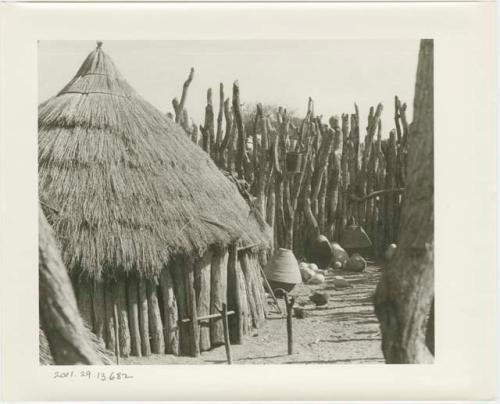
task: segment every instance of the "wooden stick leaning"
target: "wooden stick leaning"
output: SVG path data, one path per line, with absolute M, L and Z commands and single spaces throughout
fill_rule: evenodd
M 268 281 L 262 268 L 260 268 L 261 273 L 264 280 L 264 283 L 274 302 L 277 309 L 280 314 L 284 314 L 283 313 L 280 308 L 276 297 Z

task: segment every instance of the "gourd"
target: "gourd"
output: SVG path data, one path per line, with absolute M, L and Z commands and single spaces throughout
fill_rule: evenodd
M 343 277 L 339 276 L 335 276 L 332 282 L 335 287 L 338 288 L 348 288 L 353 286 L 346 280 Z
M 309 269 L 315 272 L 318 272 L 319 269 L 317 265 L 313 263 L 309 263 L 308 265 Z
M 346 270 L 354 272 L 361 272 L 365 270 L 367 264 L 363 257 L 358 253 L 354 253 L 347 262 L 346 267 L 345 265 Z
M 325 280 L 325 279 L 324 275 L 319 274 L 315 274 L 309 279 L 308 284 L 320 284 L 324 282 Z
M 348 254 L 347 253 L 338 243 L 335 242 L 331 243 L 334 255 L 334 261 L 336 262 L 340 262 L 342 267 L 346 264 L 349 258 Z
M 314 275 L 314 272 L 310 269 L 308 264 L 304 262 L 302 262 L 299 264 L 299 268 L 301 275 L 303 281 L 306 282 Z

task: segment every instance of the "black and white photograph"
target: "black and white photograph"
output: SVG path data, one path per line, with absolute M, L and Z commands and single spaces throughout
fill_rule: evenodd
M 0 2 L 0 376 L 0 401 L 12 402 L 296 402 L 455 402 L 494 403 L 498 395 L 498 230 L 499 144 L 497 138 L 496 3 L 485 1 L 190 1 L 8 1 Z
M 38 45 L 39 361 L 41 365 L 121 365 L 332 364 L 434 364 L 434 315 L 434 42 L 432 38 L 399 39 L 305 40 L 39 40 Z

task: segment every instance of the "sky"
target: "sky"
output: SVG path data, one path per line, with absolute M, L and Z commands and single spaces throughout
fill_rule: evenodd
M 366 118 L 370 107 L 380 102 L 384 105 L 382 123 L 384 138 L 393 127 L 394 101 L 395 95 L 408 104 L 408 119 L 411 120 L 419 41 L 413 40 L 317 40 L 313 41 L 275 40 L 173 41 L 104 41 L 103 48 L 129 83 L 148 101 L 164 112 L 173 112 L 171 101 L 175 97 L 181 98 L 182 86 L 193 66 L 196 74 L 189 90 L 186 107 L 191 118 L 198 124 L 203 123 L 207 89 L 212 87 L 216 114 L 218 110 L 218 90 L 220 82 L 224 83 L 226 98 L 231 96 L 232 82 L 239 81 L 241 102 L 253 105 L 258 102 L 286 107 L 300 117 L 305 115 L 308 97 L 312 97 L 315 104 L 315 112 L 326 117 L 354 112 L 354 103 L 358 103 L 362 120 L 362 127 L 366 127 Z M 38 57 L 39 65 L 39 102 L 43 101 L 57 94 L 75 74 L 85 58 L 96 46 L 95 41 L 40 41 Z

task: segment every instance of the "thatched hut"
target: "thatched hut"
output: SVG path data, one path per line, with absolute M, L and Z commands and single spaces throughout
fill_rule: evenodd
M 115 323 L 117 323 L 121 355 L 148 355 L 152 352 L 195 355 L 223 343 L 222 321 L 217 319 L 203 322 L 196 318 L 215 313 L 225 301 L 236 314 L 230 317 L 230 335 L 233 342 L 241 342 L 243 335 L 253 327 L 258 327 L 264 319 L 265 298 L 258 258 L 259 250 L 267 248 L 270 238 L 269 229 L 239 193 L 237 187 L 222 174 L 204 151 L 190 141 L 181 127 L 142 98 L 123 78 L 99 44 L 85 60 L 75 76 L 57 95 L 39 105 L 39 195 L 59 242 L 64 261 L 73 280 L 81 314 L 93 331 L 111 350 L 115 344 Z M 113 321 L 117 311 L 118 322 Z

